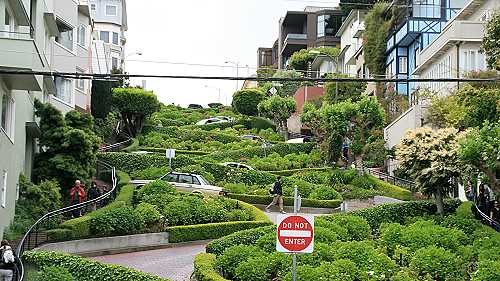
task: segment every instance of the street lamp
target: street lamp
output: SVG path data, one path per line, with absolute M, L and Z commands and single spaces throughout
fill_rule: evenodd
M 208 85 L 203 86 L 206 88 L 210 88 L 218 90 L 218 102 L 221 103 L 221 89 L 217 87 L 212 87 Z

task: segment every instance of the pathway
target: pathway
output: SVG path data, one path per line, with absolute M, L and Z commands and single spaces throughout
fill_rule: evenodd
M 193 243 L 185 244 L 170 248 L 131 253 L 94 257 L 92 259 L 102 262 L 112 264 L 117 264 L 155 275 L 175 281 L 185 281 L 190 280 L 190 277 L 193 271 L 194 258 L 197 254 L 205 252 L 206 242 L 201 243 Z

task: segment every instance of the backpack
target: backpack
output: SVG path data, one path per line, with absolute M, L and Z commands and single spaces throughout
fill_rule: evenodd
M 13 252 L 11 248 L 12 247 L 7 246 L 3 249 L 2 258 L 2 262 L 6 264 L 13 264 L 15 261 L 15 257 Z

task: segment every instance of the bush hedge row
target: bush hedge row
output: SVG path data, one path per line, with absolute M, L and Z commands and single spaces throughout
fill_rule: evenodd
M 243 158 L 252 158 L 256 156 L 259 157 L 265 157 L 265 153 L 266 154 L 278 153 L 280 156 L 284 156 L 288 154 L 309 153 L 317 146 L 313 143 L 293 144 L 283 143 L 279 143 L 267 148 L 265 152 L 261 147 L 250 148 L 230 151 L 216 152 L 202 157 L 202 159 L 209 161 L 226 161 L 224 160 L 238 161 Z
M 435 202 L 430 200 L 424 200 L 420 201 L 412 201 L 400 203 L 394 203 L 384 204 L 371 208 L 354 211 L 348 214 L 359 216 L 367 220 L 367 221 L 373 229 L 378 229 L 381 223 L 392 222 L 403 224 L 406 220 L 408 218 L 420 216 L 432 215 L 436 214 L 437 210 Z M 454 213 L 462 201 L 455 199 L 451 199 L 449 200 L 445 200 L 444 209 L 445 213 L 448 214 Z M 332 219 L 335 215 L 321 217 L 327 220 Z
M 175 151 L 176 155 L 190 155 L 201 156 L 210 154 L 210 152 L 198 151 L 178 150 Z M 166 148 L 146 147 L 138 147 L 137 150 L 140 151 L 145 151 L 149 152 L 158 153 L 164 155 L 165 155 Z
M 228 197 L 252 204 L 258 204 L 265 205 L 269 204 L 272 200 L 272 196 L 260 195 L 236 194 L 229 193 Z M 326 208 L 336 208 L 340 206 L 343 200 L 318 200 L 314 199 L 302 198 L 301 201 L 301 207 Z M 293 197 L 284 197 L 283 202 L 285 206 L 293 206 Z
M 198 281 L 229 281 L 221 276 L 215 269 L 215 264 L 216 256 L 212 254 L 203 253 L 196 255 L 194 262 L 194 275 Z
M 332 170 L 332 168 L 330 167 L 322 167 L 320 168 L 311 168 L 293 169 L 289 170 L 273 171 L 268 171 L 268 172 L 278 176 L 291 176 L 298 173 L 305 172 L 326 172 Z
M 195 142 L 202 142 L 207 140 L 211 140 L 220 142 L 226 144 L 226 143 L 237 142 L 242 140 L 240 137 L 222 133 L 213 131 L 208 131 L 197 129 L 195 129 L 200 126 L 189 126 L 181 128 L 175 127 L 157 127 L 147 133 L 159 133 L 168 138 L 174 138 L 180 141 L 185 140 L 189 140 Z M 144 136 L 147 137 L 147 135 Z
M 135 171 L 142 170 L 152 167 L 161 167 L 168 166 L 169 162 L 167 158 L 163 155 L 155 154 L 136 154 L 116 152 L 109 152 L 107 153 L 99 153 L 98 156 L 99 160 L 101 160 L 111 165 L 120 170 L 130 174 Z M 192 165 L 197 163 L 191 158 L 187 156 L 183 155 L 177 155 L 172 161 L 172 167 L 175 169 L 180 167 Z
M 206 252 L 209 253 L 214 254 L 218 256 L 222 254 L 224 250 L 232 246 L 242 244 L 247 245 L 256 244 L 258 239 L 263 236 L 271 232 L 276 230 L 276 225 L 270 225 L 268 226 L 260 227 L 236 232 L 221 238 L 213 241 L 208 244 L 206 248 Z
M 28 262 L 35 265 L 40 268 L 51 266 L 60 267 L 68 270 L 76 281 L 110 280 L 133 281 L 139 280 L 146 281 L 165 281 L 165 279 L 118 265 L 114 265 L 106 264 L 84 258 L 78 256 L 55 252 L 36 251 L 24 252 L 23 258 Z

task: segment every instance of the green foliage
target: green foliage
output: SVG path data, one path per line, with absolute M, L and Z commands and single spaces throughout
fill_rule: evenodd
M 457 256 L 451 252 L 442 248 L 431 246 L 429 247 L 420 249 L 416 251 L 410 263 L 410 267 L 417 272 L 420 277 L 425 278 L 431 278 L 435 280 L 448 280 L 453 281 L 464 280 L 463 272 L 461 268 L 461 262 Z
M 466 135 L 464 139 L 460 141 L 460 148 L 458 153 L 461 160 L 471 165 L 488 176 L 489 182 L 493 190 L 500 192 L 500 185 L 498 182 L 496 173 L 500 168 L 500 163 L 498 159 L 500 148 L 500 120 L 495 123 L 490 124 L 487 120 L 480 129 L 472 128 Z
M 119 118 L 118 113 L 114 112 L 110 112 L 105 118 L 96 118 L 94 124 L 94 131 L 96 134 L 98 136 L 105 142 L 109 141 L 112 137 L 119 121 Z
M 478 263 L 478 267 L 471 280 L 476 281 L 500 280 L 500 260 L 494 261 L 486 260 L 488 261 L 481 261 Z
M 265 98 L 265 93 L 264 93 L 258 89 L 244 89 L 234 93 L 233 97 L 232 106 L 238 113 L 252 116 L 257 115 L 258 111 L 257 105 Z
M 323 200 L 340 200 L 343 198 L 342 197 L 334 188 L 326 186 L 322 186 L 313 190 L 309 197 L 309 199 Z
M 268 118 L 272 119 L 277 126 L 279 128 L 284 131 L 287 131 L 287 120 L 292 114 L 296 109 L 296 103 L 294 99 L 290 97 L 282 97 L 275 95 L 271 97 L 262 101 L 258 105 L 258 110 L 261 115 Z
M 486 33 L 483 39 L 482 45 L 482 49 L 483 49 L 486 55 L 486 60 L 489 67 L 493 69 L 500 70 L 500 54 L 498 51 L 500 48 L 500 14 L 497 10 L 493 15 L 486 25 Z
M 216 256 L 212 254 L 201 253 L 196 256 L 194 260 L 194 275 L 196 278 L 196 280 L 203 281 L 229 281 L 218 274 L 220 273 L 215 270 L 215 266 Z
M 370 237 L 371 233 L 371 229 L 369 223 L 364 218 L 355 216 L 347 215 L 331 215 L 333 216 L 323 217 L 326 221 L 332 222 L 340 226 L 341 226 L 347 230 L 348 237 L 350 237 L 350 239 L 359 241 L 364 240 Z
M 272 280 L 272 269 L 270 266 L 269 261 L 266 256 L 262 257 L 254 256 L 256 257 L 251 257 L 247 260 L 240 263 L 236 268 L 235 272 L 239 280 L 244 281 L 265 281 Z
M 305 71 L 308 69 L 308 64 L 313 62 L 315 58 L 319 55 L 326 55 L 332 58 L 337 58 L 340 52 L 339 48 L 327 47 L 319 47 L 317 48 L 312 48 L 302 49 L 292 54 L 289 61 L 289 67 L 296 70 Z
M 130 207 L 123 207 L 121 208 L 111 209 L 97 214 L 93 216 L 90 222 L 90 234 L 104 236 L 124 235 L 139 233 L 144 229 L 143 218 L 137 213 Z
M 121 118 L 126 129 L 130 136 L 135 137 L 141 133 L 146 117 L 150 115 L 159 109 L 159 103 L 156 96 L 151 90 L 151 93 L 140 88 L 114 88 L 112 96 L 112 103 L 118 110 L 120 112 Z
M 65 268 L 73 277 L 77 281 L 110 280 L 134 281 L 138 280 L 149 281 L 165 281 L 165 279 L 130 269 L 122 266 L 106 264 L 84 258 L 78 256 L 54 252 L 33 251 L 29 252 L 25 252 L 23 258 L 28 262 L 40 267 L 54 266 L 60 268 Z
M 91 116 L 74 111 L 67 112 L 65 119 L 62 115 L 56 108 L 49 104 L 44 104 L 36 100 L 35 105 L 36 110 L 35 114 L 40 118 L 40 124 L 42 131 L 42 135 L 40 139 L 40 145 L 44 147 L 44 151 L 37 155 L 35 161 L 34 174 L 36 174 L 38 180 L 48 180 L 57 179 L 62 189 L 67 190 L 73 185 L 75 180 L 78 179 L 85 181 L 89 180 L 94 172 L 95 167 L 96 155 L 101 140 L 93 132 L 93 121 Z
M 151 204 L 143 202 L 138 205 L 134 211 L 136 214 L 136 216 L 140 218 L 142 223 L 143 224 L 147 227 L 153 226 L 160 222 L 161 216 L 160 212 L 157 209 L 157 207 Z
M 435 196 L 438 209 L 438 213 L 443 214 L 443 199 L 446 193 L 454 187 L 450 181 L 451 178 L 459 176 L 461 171 L 461 166 L 458 159 L 459 141 L 464 135 L 453 128 L 445 129 L 441 129 L 435 132 L 430 128 L 420 128 L 413 131 L 408 132 L 397 147 L 396 156 L 400 164 L 401 169 L 407 171 L 416 181 L 417 187 L 426 194 Z
M 235 194 L 229 193 L 228 197 L 252 204 L 257 204 L 266 205 L 270 203 L 273 199 L 268 195 L 259 195 L 239 194 Z M 343 200 L 319 200 L 306 198 L 302 198 L 301 205 L 302 203 L 302 207 L 327 208 L 335 208 L 339 207 Z M 285 206 L 293 206 L 293 197 L 284 197 L 283 200 Z
M 131 173 L 132 178 L 137 179 L 157 179 L 166 174 L 169 172 L 168 166 L 163 166 L 165 167 L 150 167 L 142 170 L 138 170 Z
M 307 265 L 302 265 L 297 268 L 297 281 L 318 280 L 343 281 L 355 281 L 359 274 L 359 270 L 355 263 L 350 260 L 346 259 L 341 259 L 331 262 L 324 262 L 318 267 L 314 267 Z M 291 273 L 287 273 L 284 280 L 288 281 L 292 280 Z
M 314 150 L 309 154 L 302 153 L 296 154 L 294 153 L 288 154 L 282 157 L 277 153 L 272 153 L 265 157 L 254 157 L 246 161 L 246 165 L 247 164 L 256 169 L 266 171 L 277 171 L 293 169 L 298 169 L 310 167 L 316 167 L 322 164 L 320 152 L 318 150 Z
M 256 157 L 264 157 L 264 153 L 263 149 L 259 147 L 254 147 L 256 148 L 251 148 L 232 151 L 220 151 L 203 157 L 203 159 L 217 161 L 222 161 L 226 160 L 231 161 L 238 161 L 241 159 L 246 159 Z M 305 153 L 310 153 L 315 147 L 314 143 L 293 144 L 283 143 L 285 144 L 279 143 L 281 144 L 276 144 L 271 147 L 266 149 L 267 154 L 277 153 L 281 156 L 284 156 L 288 154 Z
M 142 200 L 144 197 L 149 196 L 158 196 L 162 194 L 173 194 L 171 195 L 177 194 L 177 191 L 174 186 L 164 181 L 160 180 L 156 180 L 154 181 L 149 183 L 143 186 L 138 192 L 137 196 L 139 200 Z
M 385 74 L 386 55 L 385 54 L 387 46 L 387 39 L 389 30 L 392 24 L 392 19 L 389 18 L 388 12 L 389 3 L 385 2 L 379 2 L 374 4 L 367 14 L 364 20 L 365 22 L 365 32 L 363 32 L 363 47 L 366 64 L 371 74 L 379 75 Z
M 325 91 L 325 95 L 322 100 L 327 103 L 332 104 L 350 99 L 351 101 L 356 102 L 360 100 L 367 87 L 367 82 L 344 82 L 340 83 L 334 82 L 329 82 L 324 85 Z M 345 74 L 335 73 L 327 74 L 327 78 L 348 78 L 349 76 Z
M 223 255 L 218 258 L 215 263 L 216 268 L 221 272 L 222 272 L 225 277 L 232 280 L 235 276 L 237 265 L 247 260 L 252 257 L 257 257 L 265 254 L 257 247 L 252 245 L 238 245 L 227 249 L 224 251 Z
M 296 81 L 280 81 L 279 84 L 283 85 L 276 88 L 278 89 L 277 94 L 280 96 L 284 97 L 288 97 L 293 96 L 300 86 L 302 82 Z M 273 76 L 273 78 L 302 78 L 302 74 L 298 72 L 291 70 L 278 70 Z
M 214 254 L 218 256 L 222 255 L 225 250 L 230 247 L 237 245 L 251 245 L 256 243 L 259 238 L 269 233 L 273 233 L 276 229 L 276 225 L 268 225 L 270 226 L 260 227 L 254 228 L 237 232 L 236 232 L 213 241 L 208 244 L 206 248 L 206 252 L 209 253 Z
M 37 273 L 33 278 L 33 281 L 74 281 L 73 277 L 69 271 L 65 268 L 63 267 L 47 266 L 43 268 L 42 267 L 42 271 Z

